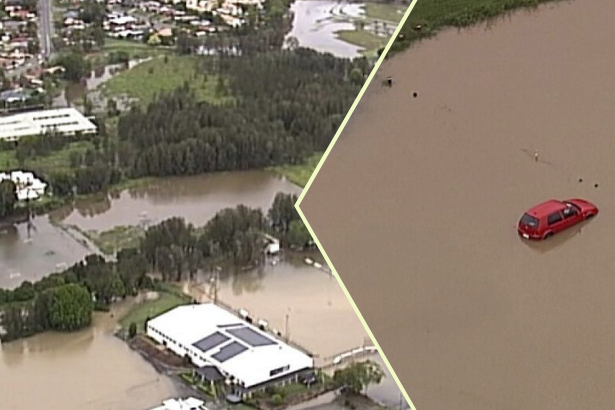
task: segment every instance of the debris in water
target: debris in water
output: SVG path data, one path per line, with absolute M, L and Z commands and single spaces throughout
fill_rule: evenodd
M 309 265 L 312 265 L 313 264 L 313 260 L 309 258 L 305 258 L 305 263 Z
M 583 178 L 579 178 L 578 182 L 581 183 L 583 182 Z
M 597 184 L 596 182 L 594 185 L 595 188 L 598 188 L 599 186 L 598 182 Z
M 416 98 L 418 97 L 418 92 L 413 92 L 413 97 Z

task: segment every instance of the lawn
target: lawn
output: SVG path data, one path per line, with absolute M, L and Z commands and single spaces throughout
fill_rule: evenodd
M 108 255 L 113 255 L 116 250 L 134 248 L 138 247 L 140 240 L 144 234 L 144 229 L 138 226 L 119 226 L 107 231 L 100 232 L 98 231 L 87 231 L 85 234 L 102 252 Z
M 339 30 L 335 33 L 340 40 L 363 48 L 366 53 L 384 47 L 389 40 L 389 37 L 382 37 L 365 30 Z
M 429 36 L 446 27 L 465 27 L 502 16 L 521 8 L 532 8 L 548 2 L 555 2 L 564 0 L 444 0 L 419 0 L 416 4 L 401 30 L 398 38 L 391 49 L 392 53 L 405 49 L 418 39 Z M 421 25 L 420 30 L 416 30 L 417 25 Z
M 127 329 L 131 323 L 136 323 L 138 333 L 144 333 L 144 325 L 146 320 L 157 316 L 165 312 L 178 306 L 190 303 L 190 299 L 187 297 L 182 297 L 180 293 L 174 293 L 162 291 L 159 291 L 157 299 L 136 304 L 126 315 L 121 318 L 119 322 L 123 329 Z
M 142 63 L 127 71 L 122 72 L 102 85 L 103 95 L 114 96 L 127 95 L 132 98 L 136 98 L 144 105 L 154 100 L 155 96 L 173 91 L 187 82 L 200 100 L 216 104 L 232 101 L 230 97 L 217 95 L 218 75 L 205 75 L 197 71 L 196 60 L 193 56 L 169 56 L 165 57 L 159 56 L 149 61 Z
M 89 148 L 93 148 L 93 144 L 88 141 L 79 141 L 67 145 L 64 149 L 53 152 L 45 156 L 39 156 L 27 159 L 22 167 L 27 169 L 46 174 L 61 171 L 70 171 L 70 157 L 72 152 L 79 152 L 83 155 Z M 14 149 L 13 150 L 0 151 L 0 171 L 17 169 L 21 167 L 16 158 Z
M 408 6 L 394 5 L 390 4 L 376 3 L 368 3 L 364 6 L 365 16 L 369 18 L 389 21 L 395 23 L 399 23 L 403 17 L 406 10 L 407 10 Z
M 286 177 L 293 183 L 302 187 L 305 187 L 318 164 L 323 154 L 324 153 L 315 153 L 307 159 L 306 163 L 299 165 L 275 167 L 269 169 Z

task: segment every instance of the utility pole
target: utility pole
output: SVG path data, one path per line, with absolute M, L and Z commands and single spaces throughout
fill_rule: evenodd
M 218 265 L 215 269 L 214 278 L 212 278 L 213 280 L 213 303 L 217 305 L 218 299 L 218 295 L 219 281 L 221 268 Z
M 292 309 L 288 308 L 288 311 L 285 316 L 285 334 L 286 342 L 289 342 L 290 338 L 289 325 L 290 312 L 291 310 Z

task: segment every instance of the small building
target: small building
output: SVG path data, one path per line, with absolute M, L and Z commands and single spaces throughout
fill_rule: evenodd
M 232 313 L 212 303 L 180 306 L 149 321 L 146 332 L 147 336 L 179 356 L 187 359 L 197 368 L 196 372 L 203 380 L 214 382 L 223 378 L 234 394 L 240 397 L 250 397 L 253 392 L 262 391 L 269 386 L 285 384 L 298 381 L 302 374 L 314 368 L 314 362 L 312 357 L 287 344 Z
M 203 401 L 192 397 L 184 399 L 170 399 L 163 401 L 162 406 L 157 407 L 150 410 L 207 410 L 205 406 Z
M 0 173 L 0 183 L 4 180 L 10 180 L 15 184 L 17 197 L 18 201 L 36 200 L 43 196 L 48 185 L 37 178 L 31 172 L 15 171 L 10 173 Z
M 26 112 L 0 117 L 0 140 L 9 141 L 16 141 L 23 137 L 29 136 L 42 135 L 50 132 L 54 132 L 66 135 L 74 135 L 78 133 L 89 134 L 98 132 L 96 125 L 84 116 L 77 110 L 73 108 L 63 108 Z

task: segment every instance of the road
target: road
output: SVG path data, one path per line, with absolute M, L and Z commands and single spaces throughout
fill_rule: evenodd
M 47 59 L 52 55 L 53 49 L 52 41 L 53 35 L 53 15 L 52 0 L 39 0 L 39 37 L 42 56 Z

